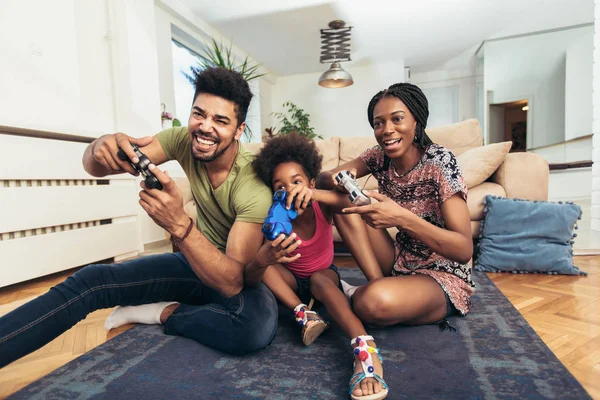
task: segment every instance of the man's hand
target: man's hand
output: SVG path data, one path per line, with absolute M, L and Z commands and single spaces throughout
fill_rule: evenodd
M 291 191 L 287 193 L 286 204 L 286 209 L 290 209 L 292 203 L 294 203 L 295 210 L 298 212 L 298 215 L 302 215 L 310 203 L 312 198 L 314 194 L 312 190 L 302 184 L 298 184 Z
M 379 201 L 378 203 L 373 203 L 368 205 L 344 208 L 341 213 L 348 214 L 359 214 L 366 223 L 372 227 L 377 229 L 395 227 L 402 227 L 403 223 L 409 218 L 416 215 L 404 208 L 388 197 L 375 191 L 365 191 L 366 195 Z
M 132 148 L 131 143 L 135 144 L 139 147 L 143 147 L 149 145 L 152 141 L 152 137 L 133 138 L 123 133 L 112 134 L 104 135 L 94 141 L 91 146 L 91 154 L 94 160 L 104 168 L 115 173 L 120 172 L 127 172 L 133 175 L 137 176 L 138 174 L 130 164 L 126 161 L 122 160 L 116 155 L 120 147 L 126 154 L 133 163 L 137 163 L 139 161 Z
M 139 194 L 140 196 L 139 204 L 157 224 L 176 237 L 183 237 L 189 224 L 189 218 L 184 212 L 182 195 L 175 183 L 168 175 L 153 164 L 149 164 L 149 168 L 163 186 L 163 190 L 153 189 L 148 188 L 142 180 L 141 185 L 143 189 Z
M 300 258 L 300 254 L 297 254 L 291 257 L 289 255 L 298 248 L 301 243 L 301 240 L 295 240 L 297 236 L 294 232 L 286 239 L 284 234 L 279 235 L 274 241 L 268 241 L 267 239 L 259 250 L 256 256 L 255 261 L 263 268 L 265 268 L 276 263 L 290 263 Z

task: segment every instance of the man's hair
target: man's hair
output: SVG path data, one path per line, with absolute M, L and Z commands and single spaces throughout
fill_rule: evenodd
M 217 67 L 218 68 L 208 68 L 203 70 L 192 67 L 191 70 L 192 74 L 188 77 L 195 87 L 194 102 L 199 94 L 204 93 L 211 94 L 228 100 L 234 103 L 234 109 L 237 115 L 237 126 L 241 125 L 241 123 L 245 121 L 250 102 L 253 96 L 248 84 L 242 75 L 238 72 L 229 69 Z
M 316 178 L 321 170 L 323 157 L 320 155 L 314 142 L 306 137 L 296 133 L 277 135 L 267 142 L 257 155 L 253 162 L 253 166 L 258 176 L 270 187 L 272 184 L 274 169 L 279 165 L 287 162 L 295 162 L 301 165 L 309 180 Z
M 429 114 L 428 105 L 428 100 L 420 88 L 415 85 L 408 83 L 398 83 L 390 86 L 389 88 L 379 92 L 370 100 L 367 111 L 369 124 L 374 127 L 373 115 L 376 104 L 384 97 L 396 97 L 405 104 L 417 123 L 415 134 L 416 137 L 415 142 L 423 148 L 425 148 L 433 143 L 425 132 L 426 127 Z

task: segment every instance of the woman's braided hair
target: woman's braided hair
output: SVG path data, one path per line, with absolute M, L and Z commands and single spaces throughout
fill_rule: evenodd
M 425 148 L 433 143 L 426 133 L 425 130 L 429 113 L 427 98 L 418 86 L 408 83 L 398 83 L 390 86 L 389 88 L 379 92 L 372 98 L 368 106 L 368 120 L 371 126 L 374 127 L 373 116 L 375 105 L 384 97 L 395 97 L 401 100 L 406 106 L 417 122 L 415 132 L 415 141 L 421 148 Z

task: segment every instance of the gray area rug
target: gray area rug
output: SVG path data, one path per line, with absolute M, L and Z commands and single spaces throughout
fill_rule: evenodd
M 302 346 L 299 330 L 289 311 L 281 310 L 278 333 L 273 343 L 266 349 L 250 356 L 233 357 L 200 345 L 188 339 L 164 335 L 160 326 L 137 326 L 89 352 L 14 394 L 10 399 L 256 399 L 348 399 L 348 380 L 352 373 L 352 357 L 348 340 L 335 326 L 328 330 L 310 347 Z M 370 329 L 369 333 L 375 337 L 384 357 L 384 376 L 390 387 L 389 399 L 584 399 L 591 398 L 484 273 L 473 273 L 477 288 L 471 313 L 466 317 L 454 317 L 449 320 L 456 331 L 441 331 L 437 325 Z M 359 270 L 340 269 L 342 276 L 355 285 L 365 279 Z

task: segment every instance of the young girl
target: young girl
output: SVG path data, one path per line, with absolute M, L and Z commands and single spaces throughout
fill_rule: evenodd
M 268 142 L 259 153 L 253 163 L 256 173 L 275 190 L 286 190 L 288 208 L 293 205 L 298 212 L 298 217 L 292 220 L 293 234 L 288 238 L 281 234 L 274 242 L 265 241 L 256 258 L 256 262 L 265 268 L 263 280 L 280 302 L 292 310 L 302 329 L 302 339 L 305 345 L 309 345 L 327 328 L 327 324 L 317 312 L 310 310 L 306 304 L 311 297 L 323 303 L 331 317 L 351 340 L 356 360 L 355 373 L 350 380 L 350 394 L 353 399 L 382 399 L 387 396 L 388 387 L 382 377 L 383 373 L 379 351 L 372 337 L 368 336 L 362 323 L 353 312 L 347 299 L 340 288 L 340 277 L 333 263 L 333 249 L 332 222 L 333 214 L 352 205 L 347 195 L 332 191 L 315 190 L 315 180 L 321 169 L 322 158 L 313 141 L 296 134 L 277 136 Z
M 335 221 L 338 230 L 370 282 L 357 290 L 352 298 L 354 310 L 363 322 L 381 325 L 446 323 L 445 318 L 452 314 L 466 315 L 470 307 L 470 300 L 474 287 L 471 276 L 472 237 L 469 214 L 466 202 L 467 189 L 455 156 L 448 150 L 432 142 L 425 132 L 429 111 L 427 99 L 417 86 L 407 83 L 400 83 L 376 94 L 369 104 L 367 112 L 378 145 L 366 150 L 357 158 L 319 177 L 319 184 L 330 188 L 336 184 L 333 178 L 339 170 L 350 170 L 359 178 L 371 173 L 378 182 L 379 193 L 373 192 L 368 195 L 380 201 L 363 207 L 350 207 L 342 212 L 346 214 Z M 388 235 L 386 228 L 397 227 L 399 231 L 394 240 Z

